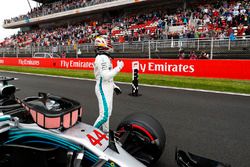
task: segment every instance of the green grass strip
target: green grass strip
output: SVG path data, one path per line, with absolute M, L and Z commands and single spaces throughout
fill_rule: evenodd
M 151 85 L 170 86 L 175 87 L 188 88 L 199 89 L 210 90 L 228 92 L 241 93 L 250 94 L 250 80 L 241 80 L 219 79 L 210 79 L 206 78 L 188 77 L 173 76 L 161 75 L 139 74 L 139 83 L 147 84 Z M 79 70 L 57 69 L 38 68 L 28 67 L 1 66 L 0 65 L 0 70 L 11 71 L 24 72 L 28 73 L 43 74 L 59 76 L 64 76 L 80 78 L 85 78 L 94 79 L 93 71 Z M 116 81 L 127 82 L 131 83 L 132 77 L 130 73 L 119 73 L 115 78 Z

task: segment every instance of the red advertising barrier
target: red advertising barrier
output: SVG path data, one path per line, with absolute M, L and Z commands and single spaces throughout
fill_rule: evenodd
M 179 76 L 186 76 L 203 77 L 218 78 L 239 79 L 243 79 L 250 80 L 250 60 L 179 60 L 157 59 L 121 59 L 125 62 L 125 66 L 122 72 L 132 72 L 132 62 L 139 62 L 139 73 L 152 74 L 174 75 Z M 15 66 L 29 66 L 34 67 L 55 68 L 74 69 L 89 70 L 93 70 L 94 66 L 94 58 L 70 59 L 48 59 L 44 58 L 40 59 L 28 58 L 0 58 L 0 65 Z M 116 64 L 116 60 L 114 60 L 114 67 Z
M 93 58 L 87 59 L 60 59 L 42 58 L 0 58 L 0 65 L 15 66 L 27 66 L 34 67 L 53 68 L 57 68 L 74 69 L 93 70 L 94 59 Z

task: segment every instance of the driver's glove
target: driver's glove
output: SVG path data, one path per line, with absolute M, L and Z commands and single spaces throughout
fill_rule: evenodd
M 114 83 L 114 90 L 117 96 L 118 95 L 122 93 L 122 92 L 120 88 L 116 85 Z

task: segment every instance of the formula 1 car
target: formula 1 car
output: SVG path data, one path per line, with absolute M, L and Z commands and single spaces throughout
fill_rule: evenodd
M 6 167 L 10 166 L 41 167 L 57 166 L 78 167 L 82 166 L 101 167 L 140 167 L 149 166 L 156 162 L 160 157 L 164 149 L 166 140 L 165 134 L 163 129 L 159 122 L 151 116 L 143 114 L 133 114 L 123 119 L 115 131 L 110 130 L 109 134 L 105 134 L 100 130 L 90 125 L 81 122 L 83 111 L 81 104 L 74 100 L 45 93 L 40 92 L 37 96 L 28 97 L 24 99 L 18 99 L 15 95 L 17 88 L 7 82 L 14 80 L 16 78 L 0 77 L 0 166 Z

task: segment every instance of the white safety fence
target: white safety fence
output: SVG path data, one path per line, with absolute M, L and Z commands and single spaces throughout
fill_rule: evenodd
M 238 48 L 242 49 L 243 48 L 250 48 L 250 37 L 240 37 L 236 38 L 238 39 L 232 40 L 228 38 L 224 39 L 216 39 L 212 38 L 208 39 L 177 39 L 153 40 L 137 42 L 113 43 L 114 49 L 116 53 L 144 53 L 148 54 L 149 59 L 151 57 L 151 53 L 156 52 L 166 52 L 172 49 L 176 51 L 181 48 L 183 49 L 199 51 L 204 50 L 209 51 L 211 58 L 215 51 L 217 52 L 222 51 L 220 52 L 234 50 Z M 87 44 L 76 45 L 64 46 L 60 45 L 58 46 L 51 46 L 47 47 L 43 46 L 38 46 L 30 45 L 23 48 L 15 47 L 10 47 L 0 48 L 0 57 L 4 57 L 8 55 L 16 56 L 17 58 L 21 54 L 30 57 L 36 52 L 53 52 L 60 53 L 65 52 L 68 54 L 76 55 L 83 53 L 94 53 L 94 48 L 93 44 Z

